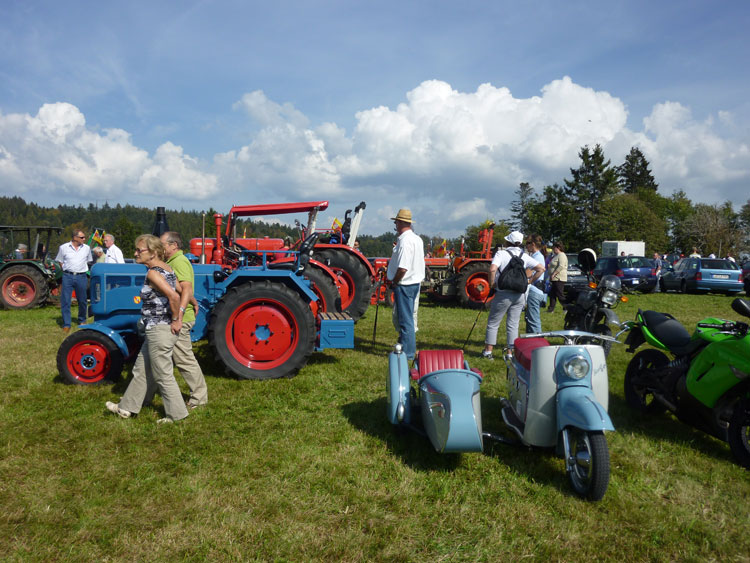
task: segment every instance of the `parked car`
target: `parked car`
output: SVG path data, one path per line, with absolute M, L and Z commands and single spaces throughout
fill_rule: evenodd
M 662 274 L 660 282 L 661 291 L 678 291 L 683 293 L 710 292 L 717 292 L 729 294 L 736 294 L 743 290 L 743 282 L 741 278 L 741 272 L 737 264 L 725 259 L 699 258 L 687 258 L 681 260 L 673 267 Z
M 605 275 L 614 275 L 620 278 L 623 288 L 634 289 L 645 292 L 650 292 L 655 289 L 657 280 L 652 260 L 642 256 L 625 256 L 623 257 L 602 257 L 597 260 L 593 273 L 594 277 L 598 281 Z
M 589 249 L 580 252 L 574 251 L 566 253 L 568 260 L 568 270 L 567 268 L 568 279 L 564 286 L 564 292 L 567 294 L 571 289 L 578 290 L 582 288 L 588 287 L 589 280 L 587 275 L 586 268 L 590 268 L 595 263 L 596 259 L 595 254 Z M 590 263 L 590 265 L 582 265 L 581 258 Z M 588 256 L 584 256 L 582 252 L 589 252 Z

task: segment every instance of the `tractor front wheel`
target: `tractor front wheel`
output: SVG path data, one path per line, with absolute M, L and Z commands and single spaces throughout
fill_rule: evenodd
M 124 360 L 122 353 L 115 343 L 107 336 L 97 331 L 85 329 L 70 334 L 62 343 L 57 354 L 57 364 L 58 370 L 66 383 L 84 385 L 100 383 L 106 380 L 114 380 L 119 377 L 122 371 Z
M 47 298 L 49 291 L 46 279 L 38 269 L 28 265 L 8 266 L 0 275 L 0 305 L 8 309 L 28 309 L 44 303 Z
M 489 297 L 491 286 L 489 278 L 490 262 L 477 262 L 466 266 L 459 275 L 457 289 L 457 295 L 460 306 L 477 309 L 487 306 L 491 301 Z
M 314 318 L 311 309 L 301 296 L 285 285 L 264 280 L 257 282 L 248 282 L 230 289 L 214 308 L 210 321 L 208 337 L 211 345 L 228 372 L 242 379 L 268 379 L 294 376 L 306 363 L 314 348 L 315 332 Z

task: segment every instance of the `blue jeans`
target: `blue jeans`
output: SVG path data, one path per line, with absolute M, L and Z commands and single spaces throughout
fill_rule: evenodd
M 530 289 L 527 298 L 525 317 L 527 334 L 537 334 L 542 332 L 541 319 L 541 308 L 546 301 L 546 295 L 540 292 L 537 292 Z
M 88 277 L 85 272 L 75 275 L 63 272 L 60 301 L 63 324 L 63 327 L 71 327 L 71 310 L 72 294 L 74 290 L 78 301 L 78 324 L 85 324 L 87 319 L 87 293 Z
M 420 291 L 420 284 L 412 284 L 410 285 L 397 285 L 394 289 L 394 299 L 397 308 L 399 331 L 399 342 L 402 346 L 402 350 L 406 355 L 408 360 L 412 360 L 416 353 L 416 340 L 414 322 L 414 308 L 416 299 Z

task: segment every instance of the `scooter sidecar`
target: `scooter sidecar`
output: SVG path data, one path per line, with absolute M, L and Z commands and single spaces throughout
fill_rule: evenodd
M 388 405 L 386 410 L 391 424 L 414 428 L 412 418 L 419 409 L 421 413 L 422 427 L 437 452 L 481 452 L 483 448 L 479 387 L 482 380 L 481 372 L 470 370 L 461 350 L 421 350 L 415 359 L 414 367 L 409 371 L 406 357 L 398 344 L 389 357 L 389 371 L 386 384 Z M 411 381 L 416 381 L 416 391 L 412 390 Z

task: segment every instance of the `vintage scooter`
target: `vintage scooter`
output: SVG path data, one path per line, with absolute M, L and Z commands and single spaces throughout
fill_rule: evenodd
M 481 373 L 469 367 L 461 350 L 420 351 L 411 370 L 398 344 L 389 357 L 389 371 L 386 383 L 388 419 L 392 424 L 421 431 L 417 419 L 437 452 L 483 452 L 483 439 L 541 447 L 554 447 L 566 459 L 566 469 L 575 492 L 590 500 L 599 500 L 605 495 L 609 479 L 609 455 L 604 430 L 615 430 L 607 414 L 608 388 L 606 361 L 601 345 L 579 344 L 578 340 L 616 341 L 611 337 L 578 331 L 559 331 L 521 337 L 515 341 L 515 350 L 504 352 L 511 392 L 510 399 L 503 399 L 502 415 L 507 426 L 518 435 L 519 441 L 512 441 L 504 436 L 483 432 L 480 397 Z M 562 345 L 552 346 L 548 339 L 562 339 Z

